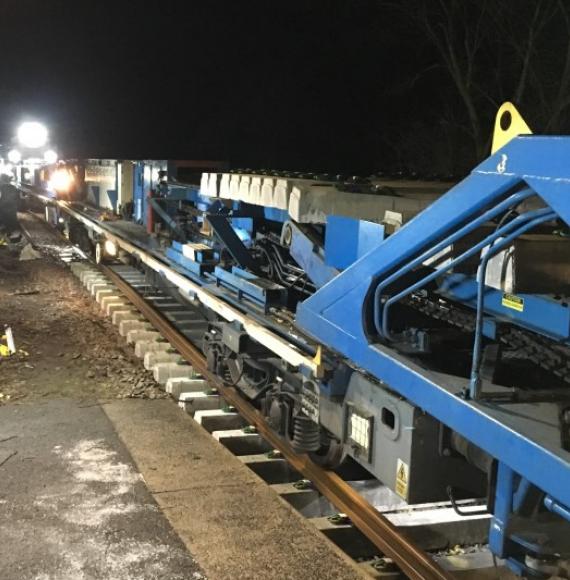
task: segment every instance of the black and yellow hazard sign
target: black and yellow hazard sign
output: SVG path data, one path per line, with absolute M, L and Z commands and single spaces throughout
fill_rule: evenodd
M 508 293 L 504 293 L 502 297 L 502 306 L 515 310 L 519 312 L 524 312 L 524 299 L 518 296 Z
M 396 478 L 395 487 L 395 491 L 398 495 L 404 499 L 407 499 L 408 494 L 409 474 L 409 466 L 399 458 L 397 462 Z

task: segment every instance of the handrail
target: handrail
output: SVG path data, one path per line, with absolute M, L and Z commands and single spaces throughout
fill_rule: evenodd
M 520 203 L 536 193 L 530 188 L 526 188 L 510 196 L 471 222 L 470 222 L 411 261 L 379 283 L 375 291 L 374 300 L 375 304 L 379 304 L 379 298 L 383 289 L 403 275 L 424 262 L 451 244 L 498 215 L 502 212 Z M 378 333 L 382 334 L 379 317 L 375 316 L 375 323 Z M 377 310 L 375 314 L 380 314 Z
M 557 214 L 549 208 L 543 208 L 534 212 L 530 212 L 522 215 L 527 215 L 533 213 L 537 214 L 535 218 L 525 223 L 495 244 L 491 246 L 482 259 L 478 271 L 477 278 L 478 288 L 475 332 L 469 393 L 470 398 L 476 399 L 480 396 L 481 383 L 479 372 L 481 353 L 484 303 L 484 291 L 487 266 L 491 258 L 507 246 L 515 239 L 527 231 L 543 223 L 551 220 L 557 217 Z
M 407 288 L 400 292 L 396 295 L 389 298 L 384 305 L 382 318 L 378 311 L 380 307 L 380 303 L 375 303 L 375 320 L 378 324 L 377 329 L 380 335 L 391 340 L 391 335 L 388 326 L 388 311 L 391 305 L 412 293 L 452 268 L 476 254 L 486 246 L 490 245 L 497 239 L 508 233 L 511 229 L 536 218 L 540 216 L 546 211 L 551 212 L 551 208 L 542 208 L 539 210 L 533 210 L 519 216 L 496 230 L 481 241 L 443 267 L 439 268 Z

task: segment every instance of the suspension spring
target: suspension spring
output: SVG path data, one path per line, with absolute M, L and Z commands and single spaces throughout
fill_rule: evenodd
M 293 448 L 299 453 L 305 453 L 314 452 L 318 450 L 320 446 L 320 427 L 309 418 L 303 415 L 299 415 L 294 418 L 294 430 L 292 442 Z

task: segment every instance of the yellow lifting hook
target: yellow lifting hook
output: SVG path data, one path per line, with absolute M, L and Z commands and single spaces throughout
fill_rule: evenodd
M 491 152 L 494 153 L 514 138 L 520 135 L 532 135 L 532 132 L 520 114 L 511 102 L 505 102 L 498 110 L 495 121 Z

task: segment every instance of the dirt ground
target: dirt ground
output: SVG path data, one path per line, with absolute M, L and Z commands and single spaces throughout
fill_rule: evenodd
M 150 372 L 144 369 L 112 325 L 66 267 L 49 257 L 26 261 L 19 261 L 21 245 L 14 248 L 0 245 L 0 330 L 7 326 L 12 329 L 18 353 L 9 357 L 0 357 L 0 404 L 4 404 L 53 397 L 68 397 L 100 400 L 131 397 L 160 398 L 167 396 L 155 386 Z

